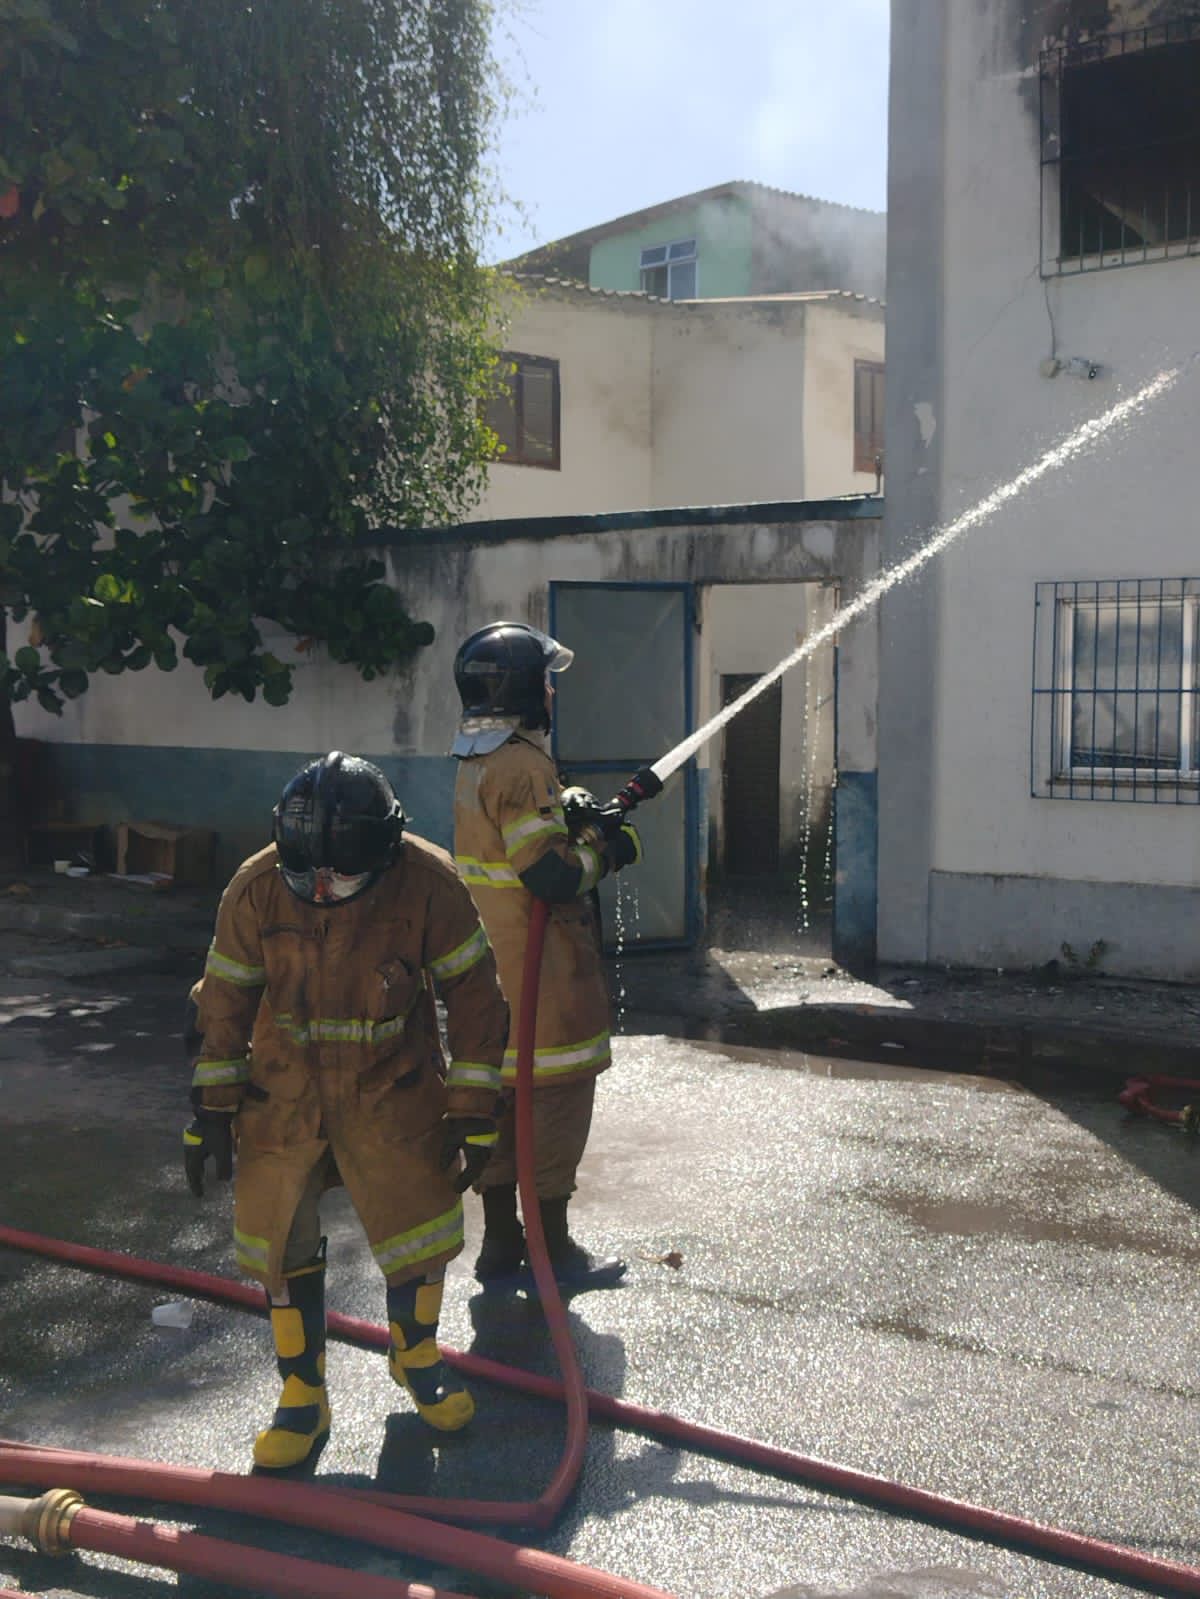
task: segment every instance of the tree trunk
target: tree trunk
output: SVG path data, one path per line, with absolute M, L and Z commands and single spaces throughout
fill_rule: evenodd
M 24 863 L 24 819 L 19 781 L 18 752 L 12 705 L 6 694 L 0 693 L 0 871 L 18 870 Z M 0 606 L 0 654 L 7 653 L 7 612 Z

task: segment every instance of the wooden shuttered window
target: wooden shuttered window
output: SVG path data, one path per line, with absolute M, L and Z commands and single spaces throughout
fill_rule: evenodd
M 856 360 L 854 368 L 854 468 L 856 472 L 873 473 L 882 465 L 884 450 L 884 363 Z

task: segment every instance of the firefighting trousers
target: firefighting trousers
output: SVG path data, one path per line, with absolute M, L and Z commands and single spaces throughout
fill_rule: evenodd
M 533 1100 L 536 1165 L 536 1188 L 539 1199 L 565 1198 L 575 1191 L 577 1169 L 584 1153 L 591 1124 L 597 1076 L 593 1074 L 535 1090 Z M 499 1140 L 478 1184 L 479 1191 L 516 1182 L 515 1100 L 511 1091 L 504 1092 L 498 1128 Z
M 327 1153 L 311 1171 L 299 1199 L 283 1254 L 283 1271 L 287 1276 L 311 1263 L 320 1251 L 322 1236 L 320 1201 L 323 1193 L 331 1186 L 337 1186 L 336 1168 L 331 1155 Z M 419 1275 L 430 1282 L 442 1279 L 445 1268 L 443 1263 L 428 1269 L 416 1267 L 402 1274 L 391 1274 L 396 1281 Z
M 315 1201 L 325 1187 L 341 1182 L 363 1227 L 378 1267 L 390 1283 L 425 1275 L 456 1256 L 463 1246 L 463 1208 L 453 1185 L 453 1169 L 442 1164 L 445 1090 L 439 1075 L 431 1069 L 369 1098 L 357 1080 L 321 1114 L 308 1081 L 296 1100 L 280 1092 L 247 1097 L 237 1116 L 234 1212 L 236 1259 L 242 1270 L 276 1292 L 292 1262 L 310 1259 L 319 1230 Z

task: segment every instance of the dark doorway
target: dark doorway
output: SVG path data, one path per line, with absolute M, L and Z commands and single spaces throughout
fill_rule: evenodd
M 780 768 L 782 683 L 778 680 L 727 725 L 724 737 L 723 783 L 724 867 L 729 875 L 764 875 L 778 872 L 780 863 Z M 727 705 L 757 682 L 757 675 L 722 675 L 722 705 Z

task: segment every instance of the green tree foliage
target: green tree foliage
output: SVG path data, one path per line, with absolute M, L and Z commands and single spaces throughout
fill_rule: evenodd
M 489 279 L 475 256 L 483 209 L 479 172 L 493 107 L 487 0 L 0 0 L 0 607 L 32 625 L 29 643 L 0 659 L 0 703 L 35 697 L 48 712 L 86 691 L 92 673 L 175 667 L 179 651 L 203 670 L 210 692 L 285 702 L 293 669 L 264 648 L 255 620 L 268 617 L 371 679 L 432 638 L 355 543 L 375 524 L 428 525 L 461 516 L 477 493 L 489 436 L 478 417 L 488 378 Z

